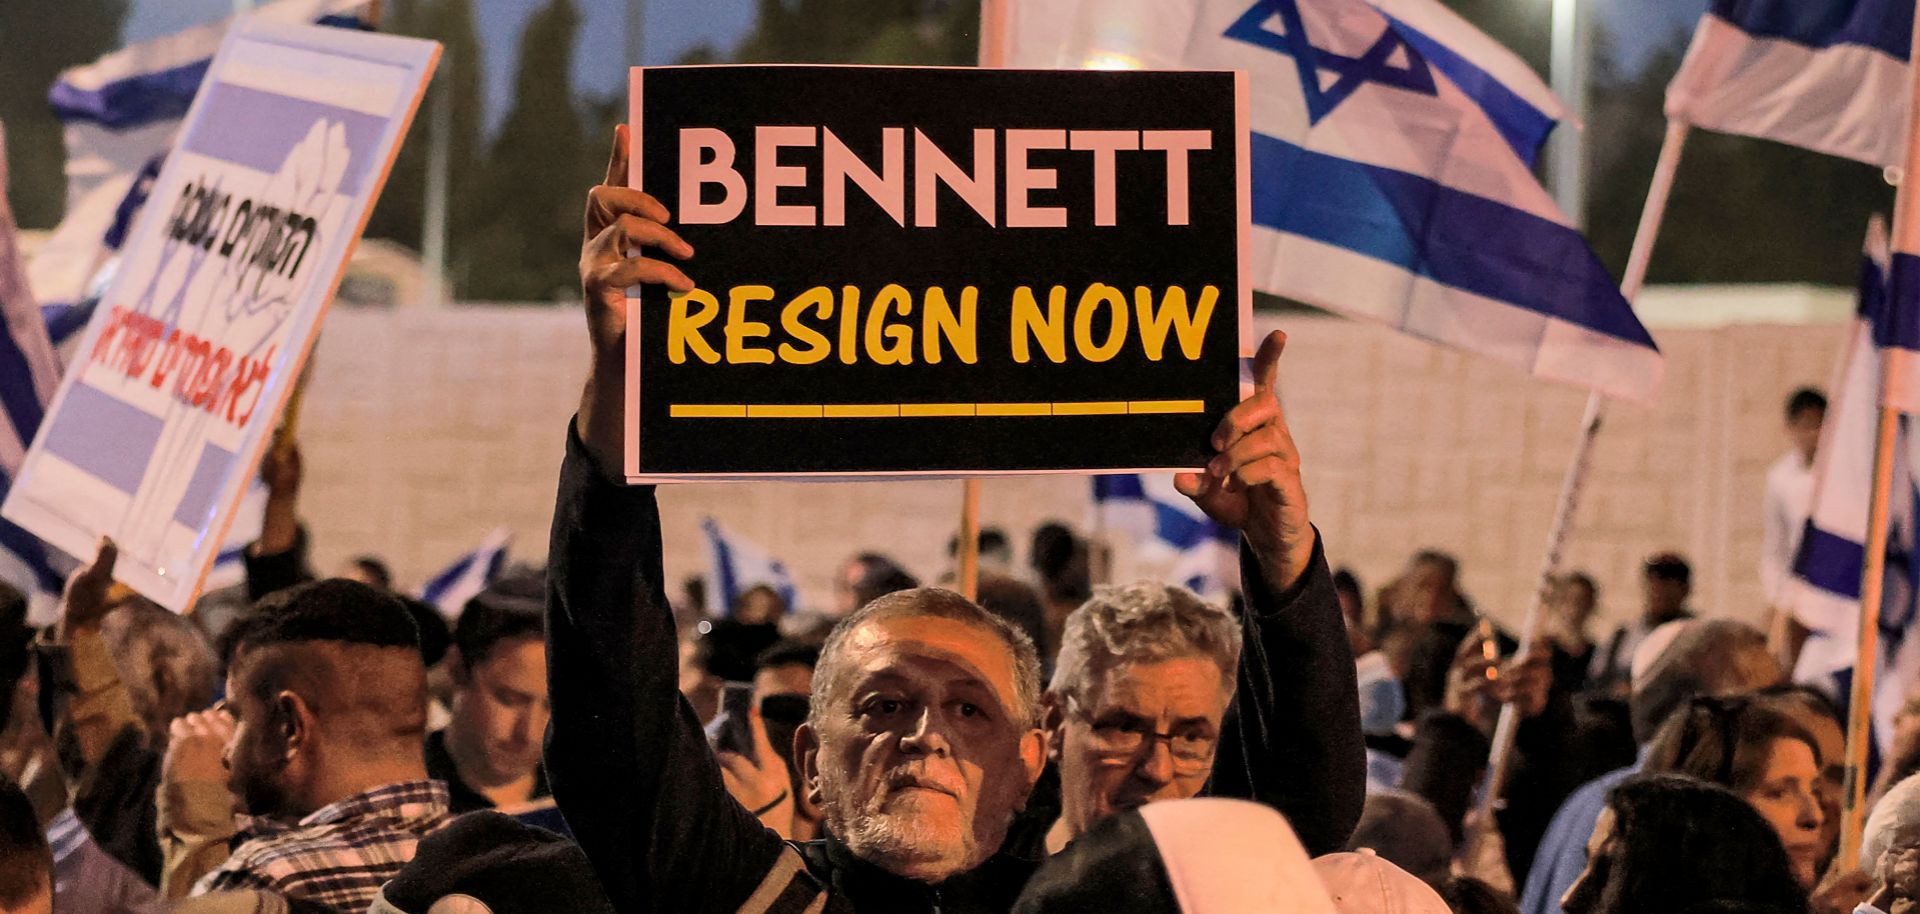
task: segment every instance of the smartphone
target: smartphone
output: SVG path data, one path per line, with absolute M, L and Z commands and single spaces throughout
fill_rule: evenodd
M 757 761 L 750 719 L 753 707 L 754 689 L 750 683 L 728 682 L 722 684 L 720 710 L 709 729 L 716 749 L 742 755 Z

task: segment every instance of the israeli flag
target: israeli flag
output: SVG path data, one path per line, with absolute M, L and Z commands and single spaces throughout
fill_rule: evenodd
M 1251 78 L 1252 280 L 1263 291 L 1389 325 L 1406 333 L 1504 361 L 1541 377 L 1573 382 L 1614 396 L 1645 400 L 1656 390 L 1663 366 L 1657 347 L 1588 245 L 1535 179 L 1528 164 L 1557 108 L 1547 108 L 1537 78 L 1517 80 L 1515 65 L 1487 56 L 1487 43 L 1449 44 L 1461 35 L 1412 1 L 1384 4 L 1397 18 L 1362 0 L 1027 0 L 1016 5 L 1009 44 L 1013 64 L 1245 70 Z
M 445 568 L 431 577 L 415 594 L 419 599 L 434 606 L 449 620 L 457 619 L 468 602 L 479 594 L 498 577 L 506 565 L 512 537 L 510 529 L 502 527 L 491 531 L 475 549 L 461 556 Z
M 1130 537 L 1151 557 L 1172 562 L 1168 578 L 1209 600 L 1221 603 L 1239 588 L 1239 533 L 1208 518 L 1193 501 L 1175 490 L 1171 474 L 1137 475 L 1122 474 L 1095 476 L 1092 481 L 1096 528 Z
M 1910 95 L 1909 61 L 1915 6 L 1904 0 L 1713 0 L 1671 85 L 1666 104 L 1668 116 L 1709 130 L 1758 137 L 1873 164 L 1895 167 L 1902 164 Z
M 1857 654 L 1860 597 L 1883 371 L 1880 344 L 1895 299 L 1890 295 L 1890 261 L 1884 225 L 1876 222 L 1869 234 L 1857 317 L 1838 372 L 1816 455 L 1813 507 L 1787 590 L 1787 606 L 1811 632 L 1795 671 L 1795 680 L 1827 690 L 1843 704 L 1848 701 Z M 1913 471 L 1917 437 L 1908 417 L 1902 417 L 1895 462 L 1886 568 L 1880 623 L 1881 665 L 1875 686 L 1873 721 L 1880 752 L 1891 752 L 1892 722 L 1920 670 L 1920 637 L 1912 637 L 1920 570 L 1914 554 L 1916 505 L 1920 498 Z
M 715 603 L 716 615 L 730 617 L 738 597 L 759 586 L 769 587 L 782 599 L 790 611 L 799 609 L 797 586 L 787 567 L 761 546 L 723 528 L 715 519 L 708 517 L 702 521 L 702 530 L 706 541 L 708 560 L 708 592 Z
M 246 580 L 246 554 L 251 545 L 258 540 L 263 529 L 264 515 L 269 492 L 265 483 L 255 478 L 243 495 L 225 539 L 225 544 L 218 554 L 201 589 L 204 593 L 244 584 Z
M 32 441 L 59 380 L 60 371 L 40 313 L 25 277 L 14 220 L 4 193 L 7 181 L 4 129 L 0 129 L 0 319 L 4 320 L 4 333 L 0 333 L 0 500 L 4 498 L 23 461 L 27 445 Z M 9 522 L 0 519 L 0 577 L 29 596 L 31 618 L 48 622 L 64 582 L 55 557 L 39 539 Z
M 204 76 L 234 17 L 127 47 L 61 74 L 49 91 L 49 103 L 65 129 L 67 192 L 66 215 L 29 264 L 29 280 L 38 300 L 44 304 L 56 346 L 85 327 L 127 233 L 141 207 Z M 360 27 L 370 0 L 277 0 L 247 14 L 274 20 Z

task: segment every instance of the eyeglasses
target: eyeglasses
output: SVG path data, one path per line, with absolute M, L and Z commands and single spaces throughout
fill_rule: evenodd
M 1137 719 L 1120 722 L 1095 721 L 1071 696 L 1068 701 L 1070 712 L 1089 724 L 1093 748 L 1102 755 L 1114 758 L 1134 757 L 1154 742 L 1165 741 L 1177 767 L 1189 769 L 1210 765 L 1217 747 L 1218 736 L 1200 727 L 1183 727 L 1171 732 L 1154 731 Z

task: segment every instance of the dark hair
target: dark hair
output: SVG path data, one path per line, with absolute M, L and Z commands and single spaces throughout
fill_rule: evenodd
M 467 602 L 454 626 L 453 641 L 460 651 L 461 662 L 469 669 L 485 660 L 496 645 L 509 639 L 544 636 L 543 615 L 546 590 L 546 575 L 543 569 L 526 569 L 510 573 L 492 582 L 479 594 Z
M 891 593 L 915 589 L 920 586 L 919 581 L 890 559 L 874 553 L 864 553 L 855 560 L 863 567 L 864 572 L 853 588 L 858 606 L 863 606 Z
M 399 598 L 362 583 L 336 578 L 296 585 L 261 598 L 250 614 L 237 621 L 227 634 L 234 656 L 262 647 L 299 642 L 326 641 L 376 647 L 420 648 L 420 631 L 412 616 Z
M 453 642 L 451 629 L 437 607 L 422 600 L 404 595 L 397 595 L 412 617 L 419 631 L 421 653 L 425 664 L 429 667 L 437 665 L 446 655 Z
M 0 730 L 4 730 L 10 722 L 14 690 L 30 666 L 35 631 L 27 622 L 29 603 L 25 593 L 10 584 L 0 580 Z
M 1050 579 L 1064 572 L 1072 560 L 1077 538 L 1070 528 L 1058 521 L 1049 521 L 1036 528 L 1031 539 L 1030 550 L 1030 565 L 1042 579 Z
M 1816 713 L 1824 716 L 1839 724 L 1844 728 L 1846 723 L 1840 708 L 1833 698 L 1817 687 L 1803 683 L 1785 682 L 1758 690 L 1757 695 L 1765 699 L 1797 699 L 1802 701 Z
M 1708 902 L 1731 904 L 1756 903 L 1799 914 L 1807 910 L 1806 893 L 1797 882 L 1776 831 L 1748 804 L 1724 788 L 1679 774 L 1650 774 L 1629 779 L 1613 790 L 1607 802 L 1614 815 L 1613 833 L 1569 898 L 1568 914 L 1637 914 L 1654 911 L 1680 911 Z
M 1333 579 L 1333 586 L 1336 592 L 1352 595 L 1357 599 L 1362 597 L 1363 593 L 1362 587 L 1356 575 L 1350 570 L 1343 567 L 1334 572 Z
M 1818 758 L 1818 743 L 1809 731 L 1785 713 L 1749 695 L 1726 698 L 1699 696 L 1692 699 L 1662 726 L 1651 745 L 1643 769 L 1649 772 L 1674 772 L 1699 778 L 1742 794 L 1749 791 L 1763 777 L 1773 741 L 1783 739 L 1798 740 L 1807 744 Z
M 1029 584 L 1013 578 L 992 574 L 980 574 L 977 583 L 977 602 L 981 607 L 1020 628 L 1037 647 L 1046 644 L 1045 619 L 1046 610 L 1040 594 Z
M 52 853 L 32 804 L 21 788 L 8 776 L 0 773 L 0 906 L 9 909 L 22 908 L 43 893 L 51 897 L 53 864 Z
M 761 669 L 792 665 L 801 665 L 811 668 L 818 666 L 820 648 L 817 644 L 791 639 L 782 639 L 760 652 L 755 659 L 756 669 Z
M 365 554 L 356 556 L 349 560 L 351 564 L 371 579 L 370 584 L 383 590 L 392 590 L 392 573 L 387 563 L 376 555 Z
M 1518 914 L 1519 909 L 1513 900 L 1480 879 L 1463 876 L 1454 876 L 1438 887 L 1439 893 L 1454 914 Z
M 1667 552 L 1649 556 L 1644 565 L 1644 572 L 1648 578 L 1671 581 L 1685 584 L 1690 583 L 1691 573 L 1690 565 L 1684 558 L 1676 553 Z
M 222 636 L 221 655 L 231 672 L 246 655 L 263 648 L 301 643 L 328 642 L 369 647 L 402 647 L 420 651 L 420 630 L 406 606 L 396 596 L 356 581 L 334 578 L 298 585 L 275 592 L 259 600 L 249 614 L 235 621 Z M 267 693 L 274 689 L 284 672 L 277 672 L 255 684 Z
M 1435 564 L 1444 568 L 1449 577 L 1457 577 L 1459 570 L 1459 562 L 1453 555 L 1439 550 L 1431 549 L 1424 549 L 1414 554 L 1411 560 L 1411 564 Z
M 980 554 L 998 551 L 1011 552 L 1011 542 L 1003 530 L 996 527 L 985 527 L 980 529 L 977 535 L 977 549 Z M 958 556 L 960 537 L 956 534 L 949 538 L 948 551 L 949 557 Z
M 1787 400 L 1785 411 L 1786 418 L 1790 421 L 1798 417 L 1802 412 L 1817 410 L 1823 413 L 1828 409 L 1828 401 L 1825 395 L 1817 389 L 1809 387 L 1803 387 L 1794 391 Z

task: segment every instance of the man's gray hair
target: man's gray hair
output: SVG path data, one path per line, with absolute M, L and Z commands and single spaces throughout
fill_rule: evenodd
M 1874 806 L 1865 824 L 1861 848 L 1860 868 L 1870 875 L 1877 874 L 1880 857 L 1890 849 L 1910 847 L 1920 841 L 1920 775 L 1913 775 L 1897 783 Z
M 1119 666 L 1201 656 L 1220 665 L 1223 690 L 1232 691 L 1242 644 L 1240 625 L 1228 610 L 1208 603 L 1184 588 L 1146 581 L 1119 586 L 1097 588 L 1092 598 L 1067 618 L 1049 692 L 1073 698 L 1085 705 L 1096 697 L 1088 693 L 1108 672 Z
M 809 721 L 818 726 L 822 708 L 832 705 L 839 682 L 846 638 L 865 622 L 901 617 L 936 617 L 967 623 L 994 635 L 1012 655 L 1016 706 L 1010 709 L 1015 721 L 1025 729 L 1037 726 L 1039 716 L 1040 668 L 1039 654 L 1031 638 L 1016 626 L 955 592 L 931 587 L 892 592 L 870 602 L 835 624 L 822 647 L 814 676 L 817 688 L 809 707 Z

